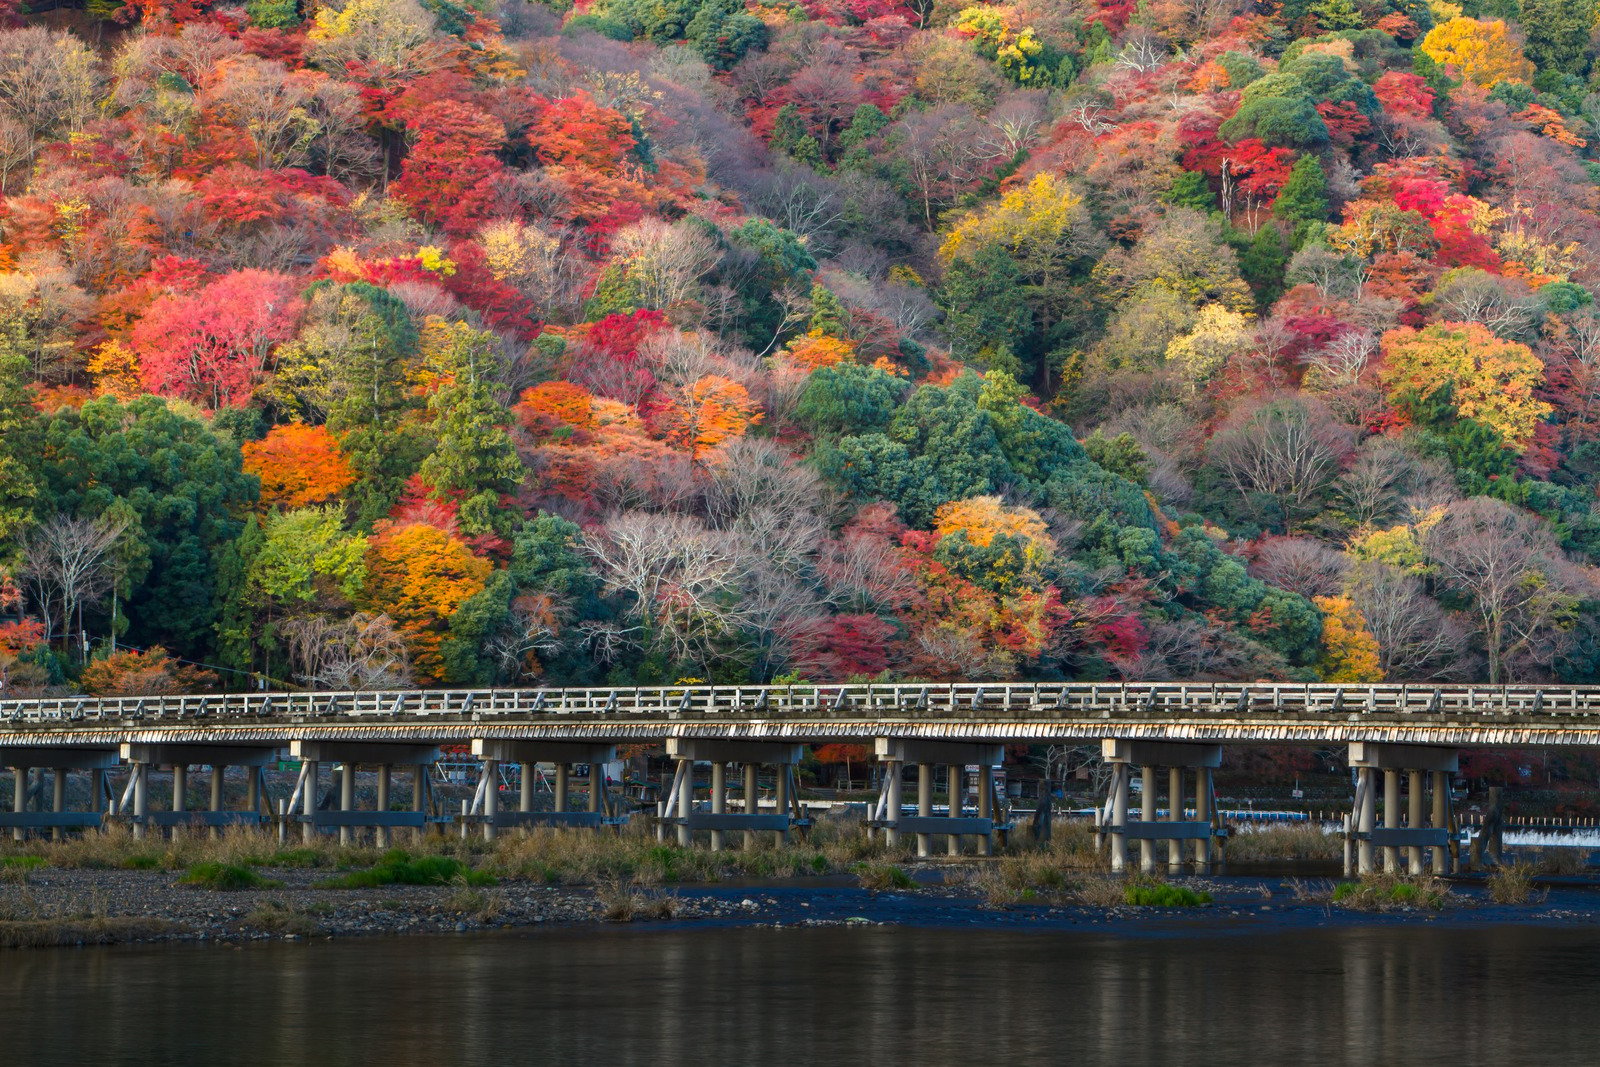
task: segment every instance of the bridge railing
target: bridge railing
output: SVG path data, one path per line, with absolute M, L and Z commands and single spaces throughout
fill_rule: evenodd
M 98 721 L 118 723 L 196 719 L 405 719 L 570 716 L 593 718 L 682 717 L 759 719 L 804 716 L 851 718 L 948 718 L 1033 715 L 1048 718 L 1077 718 L 1137 714 L 1164 717 L 1412 715 L 1433 718 L 1501 716 L 1586 716 L 1600 714 L 1600 686 L 1370 685 L 1263 683 L 962 683 L 762 686 L 687 686 L 248 693 L 95 698 L 80 696 L 0 701 L 0 723 L 50 725 Z

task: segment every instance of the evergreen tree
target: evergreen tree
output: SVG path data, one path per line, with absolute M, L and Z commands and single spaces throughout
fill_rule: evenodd
M 1329 208 L 1327 178 L 1320 161 L 1313 155 L 1307 154 L 1296 161 L 1273 206 L 1273 215 L 1293 225 L 1303 222 L 1325 221 Z
M 1239 257 L 1240 271 L 1255 293 L 1258 306 L 1265 308 L 1271 305 L 1282 293 L 1285 270 L 1290 257 L 1288 245 L 1280 229 L 1270 222 L 1261 226 Z

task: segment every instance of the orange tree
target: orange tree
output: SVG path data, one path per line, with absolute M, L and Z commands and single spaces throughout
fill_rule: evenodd
M 442 676 L 443 662 L 439 651 L 452 617 L 464 602 L 483 590 L 492 569 L 488 562 L 473 555 L 464 540 L 434 526 L 418 522 L 382 523 L 369 541 L 366 559 L 367 570 L 366 597 L 369 608 L 389 614 L 405 636 L 419 680 L 438 681 Z
M 242 448 L 244 470 L 260 479 L 262 503 L 289 509 L 303 507 L 336 499 L 355 482 L 356 476 L 334 437 L 325 427 L 293 423 L 273 428 L 263 440 L 245 443 Z

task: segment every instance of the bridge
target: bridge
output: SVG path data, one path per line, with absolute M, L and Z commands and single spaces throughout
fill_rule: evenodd
M 299 820 L 304 834 L 372 830 L 381 843 L 397 828 L 424 829 L 431 820 L 480 825 L 486 837 L 502 828 L 536 825 L 602 826 L 620 820 L 601 770 L 624 744 L 664 744 L 677 769 L 657 822 L 687 845 L 701 832 L 719 849 L 730 834 L 787 833 L 805 824 L 793 773 L 807 743 L 870 744 L 886 772 L 867 824 L 893 841 L 913 834 L 923 856 L 940 835 L 953 853 L 968 836 L 986 853 L 1007 827 L 993 776 L 1007 745 L 1099 743 L 1113 773 L 1099 824 L 1111 841 L 1111 863 L 1120 869 L 1135 842 L 1142 868 L 1153 869 L 1163 841 L 1169 866 L 1207 866 L 1222 835 L 1211 778 L 1227 743 L 1347 744 L 1358 781 L 1346 846 L 1354 869 L 1445 867 L 1456 823 L 1448 802 L 1460 747 L 1600 746 L 1600 687 L 1179 683 L 1042 683 L 630 687 L 250 693 L 0 700 L 0 766 L 13 768 L 12 810 L 0 818 L 18 836 L 126 818 L 138 834 L 156 828 Z M 469 746 L 483 762 L 476 794 L 458 819 L 431 805 L 425 769 L 446 745 Z M 295 791 L 272 811 L 262 769 L 286 754 L 301 764 Z M 943 767 L 952 797 L 967 795 L 963 774 L 978 766 L 975 815 L 957 802 L 945 816 L 933 815 L 934 777 Z M 211 806 L 202 812 L 187 809 L 188 770 L 210 767 Z M 147 781 L 151 767 L 173 768 L 172 807 L 152 809 Z M 505 764 L 521 765 L 519 809 L 501 811 L 498 771 Z M 85 811 L 66 811 L 67 778 L 74 770 L 90 775 L 92 804 Z M 535 810 L 532 766 L 555 764 L 551 810 Z M 361 766 L 377 769 L 375 809 L 357 811 L 354 775 Z M 570 767 L 590 767 L 587 810 L 569 811 Z M 391 810 L 392 775 L 396 767 L 412 767 L 409 810 Z M 325 805 L 318 777 L 322 763 L 338 765 L 338 802 Z M 243 807 L 225 805 L 226 771 L 244 769 Z M 695 804 L 695 763 L 710 763 L 709 811 Z M 770 766 L 775 790 L 769 813 L 762 812 L 757 775 Z M 50 802 L 28 780 L 33 769 L 56 774 Z M 915 767 L 916 814 L 906 814 L 903 792 L 907 767 Z M 743 768 L 737 812 L 730 807 L 728 765 Z M 1134 769 L 1142 775 L 1138 818 L 1129 810 Z M 1156 820 L 1161 768 L 1166 769 L 1166 820 Z M 120 793 L 112 789 L 111 775 L 124 774 Z

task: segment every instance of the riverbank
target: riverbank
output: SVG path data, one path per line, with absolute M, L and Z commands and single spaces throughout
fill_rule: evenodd
M 636 839 L 547 831 L 489 843 L 434 837 L 407 851 L 341 847 L 329 842 L 288 849 L 262 834 L 141 843 L 111 835 L 0 850 L 0 949 L 139 942 L 247 942 L 589 927 L 631 922 L 678 927 L 868 925 L 1014 929 L 1097 928 L 1130 932 L 1215 932 L 1379 924 L 1600 924 L 1600 885 L 1578 878 L 1538 879 L 1531 867 L 1498 881 L 1384 879 L 1340 883 L 1321 862 L 1281 865 L 1270 874 L 1241 870 L 1211 877 L 1127 878 L 1106 875 L 1074 841 L 994 859 L 912 861 L 900 851 L 845 837 L 786 848 L 716 854 Z

